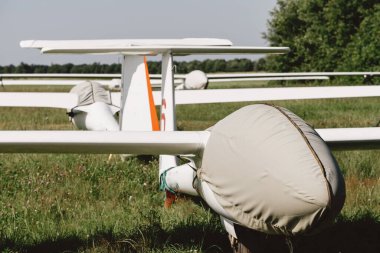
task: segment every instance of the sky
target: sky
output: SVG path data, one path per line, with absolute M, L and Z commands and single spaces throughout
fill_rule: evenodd
M 276 6 L 276 0 L 181 0 L 50 0 L 0 0 L 0 65 L 18 64 L 22 62 L 32 64 L 61 64 L 70 62 L 75 64 L 96 62 L 107 63 L 120 63 L 120 56 L 62 55 L 41 55 L 37 49 L 22 49 L 19 45 L 19 41 L 32 39 L 41 40 L 90 39 L 135 39 L 176 38 L 223 38 L 231 40 L 237 46 L 268 46 L 268 43 L 261 37 L 267 28 L 267 21 L 270 16 L 270 12 Z M 178 60 L 192 60 L 194 56 L 180 59 Z

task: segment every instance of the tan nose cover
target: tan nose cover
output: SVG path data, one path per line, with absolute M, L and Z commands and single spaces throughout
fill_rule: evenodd
M 78 94 L 78 106 L 88 105 L 97 102 L 103 102 L 107 104 L 112 104 L 111 101 L 110 93 L 102 87 L 100 83 L 92 81 L 85 81 L 73 87 L 69 92 Z
M 318 231 L 332 222 L 343 206 L 345 195 L 344 181 L 337 163 L 326 144 L 315 131 L 300 118 L 286 109 L 279 107 L 258 104 L 242 108 L 219 122 L 212 128 L 210 137 L 205 150 L 199 175 L 201 179 L 207 182 L 222 207 L 243 226 L 267 233 L 291 235 Z

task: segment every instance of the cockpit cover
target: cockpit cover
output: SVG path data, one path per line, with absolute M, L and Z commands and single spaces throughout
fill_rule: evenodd
M 343 206 L 345 195 L 344 181 L 337 163 L 327 146 L 314 129 L 293 113 L 284 108 L 268 105 L 258 104 L 242 108 L 216 124 L 211 130 L 211 134 L 205 150 L 199 175 L 200 179 L 208 183 L 220 205 L 238 222 L 243 226 L 270 234 L 294 235 L 298 234 L 318 231 L 332 222 Z
M 70 91 L 70 93 L 76 93 L 78 96 L 78 104 L 77 108 L 80 108 L 85 111 L 85 107 L 82 106 L 90 105 L 96 102 L 103 102 L 109 105 L 113 113 L 114 113 L 120 109 L 112 104 L 112 99 L 109 91 L 106 90 L 100 83 L 92 81 L 85 81 L 73 87 Z

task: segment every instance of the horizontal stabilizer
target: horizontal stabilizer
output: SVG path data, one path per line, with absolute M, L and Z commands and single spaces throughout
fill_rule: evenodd
M 81 48 L 42 48 L 41 51 L 43 53 L 50 53 L 73 54 L 114 54 L 137 55 L 154 55 L 161 54 L 169 52 L 173 55 L 178 55 L 183 56 L 193 54 L 279 54 L 288 52 L 290 48 L 282 47 L 243 47 L 221 46 L 135 46 L 131 47 L 126 47 L 104 48 L 91 48 L 87 47 Z
M 289 51 L 289 48 L 285 47 L 234 47 L 230 41 L 222 39 L 193 38 L 194 39 L 144 40 L 69 40 L 45 41 L 35 40 L 21 41 L 20 46 L 24 48 L 36 48 L 40 49 L 42 53 L 58 53 L 81 54 L 115 54 L 138 55 L 155 55 L 170 52 L 174 55 L 203 54 L 254 54 L 277 53 L 285 53 Z
M 118 48 L 122 47 L 143 46 L 150 46 L 154 45 L 159 46 L 172 46 L 176 45 L 189 46 L 232 46 L 232 42 L 228 40 L 224 39 L 208 38 L 186 38 L 182 39 L 121 39 L 99 40 L 27 40 L 19 42 L 22 48 L 38 48 L 40 49 L 49 47 L 56 48 L 82 48 L 86 47 L 97 48 Z

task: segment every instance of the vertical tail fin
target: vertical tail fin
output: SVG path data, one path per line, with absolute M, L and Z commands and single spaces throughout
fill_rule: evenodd
M 152 88 L 150 80 L 149 72 L 146 57 L 144 57 L 144 61 L 146 74 L 146 78 L 147 90 L 149 99 L 150 113 L 151 119 L 152 131 L 158 131 L 160 130 L 159 123 L 158 119 L 155 105 L 153 95 Z
M 152 90 L 151 86 L 146 58 L 142 56 L 129 55 L 124 57 L 122 72 L 121 110 L 120 119 L 120 129 L 126 131 L 155 131 L 159 130 L 159 124 L 153 98 Z

